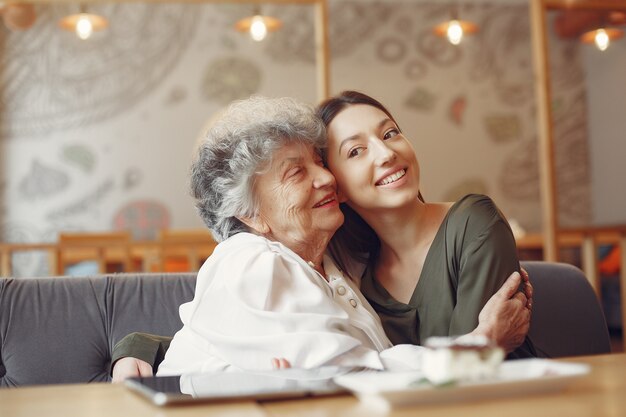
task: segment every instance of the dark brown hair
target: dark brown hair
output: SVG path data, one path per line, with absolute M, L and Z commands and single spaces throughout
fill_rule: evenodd
M 356 261 L 361 263 L 376 262 L 380 249 L 380 240 L 375 232 L 358 213 L 344 202 L 340 206 L 345 218 L 343 225 L 336 232 L 329 245 L 329 252 L 342 270 L 348 270 L 347 266 Z M 372 106 L 384 112 L 396 125 L 401 130 L 395 119 L 383 104 L 368 95 L 355 91 L 347 90 L 318 104 L 316 111 L 326 127 L 331 123 L 338 114 L 350 106 L 361 104 Z M 417 198 L 424 201 L 420 191 Z M 326 154 L 324 156 L 326 163 Z

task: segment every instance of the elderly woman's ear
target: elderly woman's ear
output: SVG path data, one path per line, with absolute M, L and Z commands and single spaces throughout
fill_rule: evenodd
M 253 232 L 259 235 L 264 236 L 269 234 L 270 228 L 268 224 L 260 216 L 256 216 L 252 218 L 248 217 L 236 217 L 243 223 Z

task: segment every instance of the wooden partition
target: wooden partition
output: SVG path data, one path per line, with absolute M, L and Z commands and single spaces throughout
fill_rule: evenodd
M 208 250 L 212 252 L 211 245 L 214 247 L 216 244 L 210 232 L 206 229 L 179 230 L 175 229 L 165 229 L 159 231 L 157 239 L 159 243 L 158 251 L 156 254 L 156 264 L 150 265 L 144 264 L 144 270 L 150 271 L 155 269 L 159 271 L 170 272 L 174 272 L 178 270 L 197 271 L 207 257 Z
M 116 264 L 120 271 L 132 271 L 132 266 L 130 250 L 131 233 L 127 231 L 121 231 L 119 232 L 102 232 L 98 233 L 84 232 L 61 232 L 58 237 L 59 249 L 56 251 L 58 259 L 56 263 L 56 268 L 55 275 L 62 275 L 66 273 L 66 267 L 87 261 L 91 261 L 97 264 L 99 273 L 103 273 L 108 272 L 107 266 L 111 264 Z
M 197 271 L 206 258 L 210 256 L 217 244 L 207 230 L 189 230 L 181 231 L 171 230 L 166 233 L 171 237 L 155 240 L 132 240 L 127 232 L 73 233 L 69 239 L 66 236 L 53 243 L 0 243 L 0 277 L 10 277 L 13 273 L 12 258 L 14 254 L 29 252 L 45 252 L 48 258 L 48 276 L 59 276 L 64 274 L 68 265 L 86 261 L 97 261 L 99 273 L 112 272 L 162 272 L 166 257 L 175 257 L 184 259 L 186 267 L 176 272 Z M 122 266 L 112 270 L 108 268 L 112 265 Z

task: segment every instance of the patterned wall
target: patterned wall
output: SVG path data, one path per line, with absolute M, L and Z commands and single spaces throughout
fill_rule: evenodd
M 132 3 L 94 6 L 111 21 L 110 29 L 85 42 L 57 29 L 56 21 L 71 10 L 71 5 L 38 6 L 39 18 L 34 28 L 25 32 L 0 32 L 3 42 L 0 139 L 0 237 L 7 242 L 53 241 L 60 230 L 94 230 L 131 229 L 138 238 L 150 238 L 158 227 L 202 227 L 187 191 L 187 169 L 196 138 L 207 119 L 230 101 L 256 93 L 273 96 L 290 95 L 311 103 L 316 101 L 312 9 L 307 6 L 267 6 L 263 11 L 283 19 L 284 28 L 259 44 L 232 30 L 232 23 L 251 12 L 249 5 L 147 4 Z M 516 219 L 527 230 L 538 230 L 540 225 L 534 96 L 527 7 L 523 6 L 496 6 L 489 3 L 461 6 L 462 16 L 479 24 L 481 31 L 455 48 L 431 34 L 430 28 L 448 17 L 450 8 L 439 3 L 330 1 L 333 91 L 351 88 L 369 92 L 388 105 L 417 149 L 422 167 L 423 189 L 428 200 L 449 200 L 471 191 L 491 194 L 508 217 Z M 551 48 L 555 83 L 554 102 L 561 217 L 566 224 L 582 223 L 589 219 L 589 171 L 584 80 L 577 44 L 553 41 Z M 40 274 L 47 267 L 43 255 L 25 254 L 16 259 L 20 275 Z

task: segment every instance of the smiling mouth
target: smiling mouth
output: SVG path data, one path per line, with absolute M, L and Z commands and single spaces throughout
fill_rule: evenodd
M 384 178 L 376 183 L 376 186 L 382 186 L 390 184 L 400 179 L 406 175 L 406 169 L 402 169 Z
M 330 203 L 337 200 L 336 199 L 335 197 L 328 197 L 314 205 L 313 208 L 317 208 L 325 205 Z

